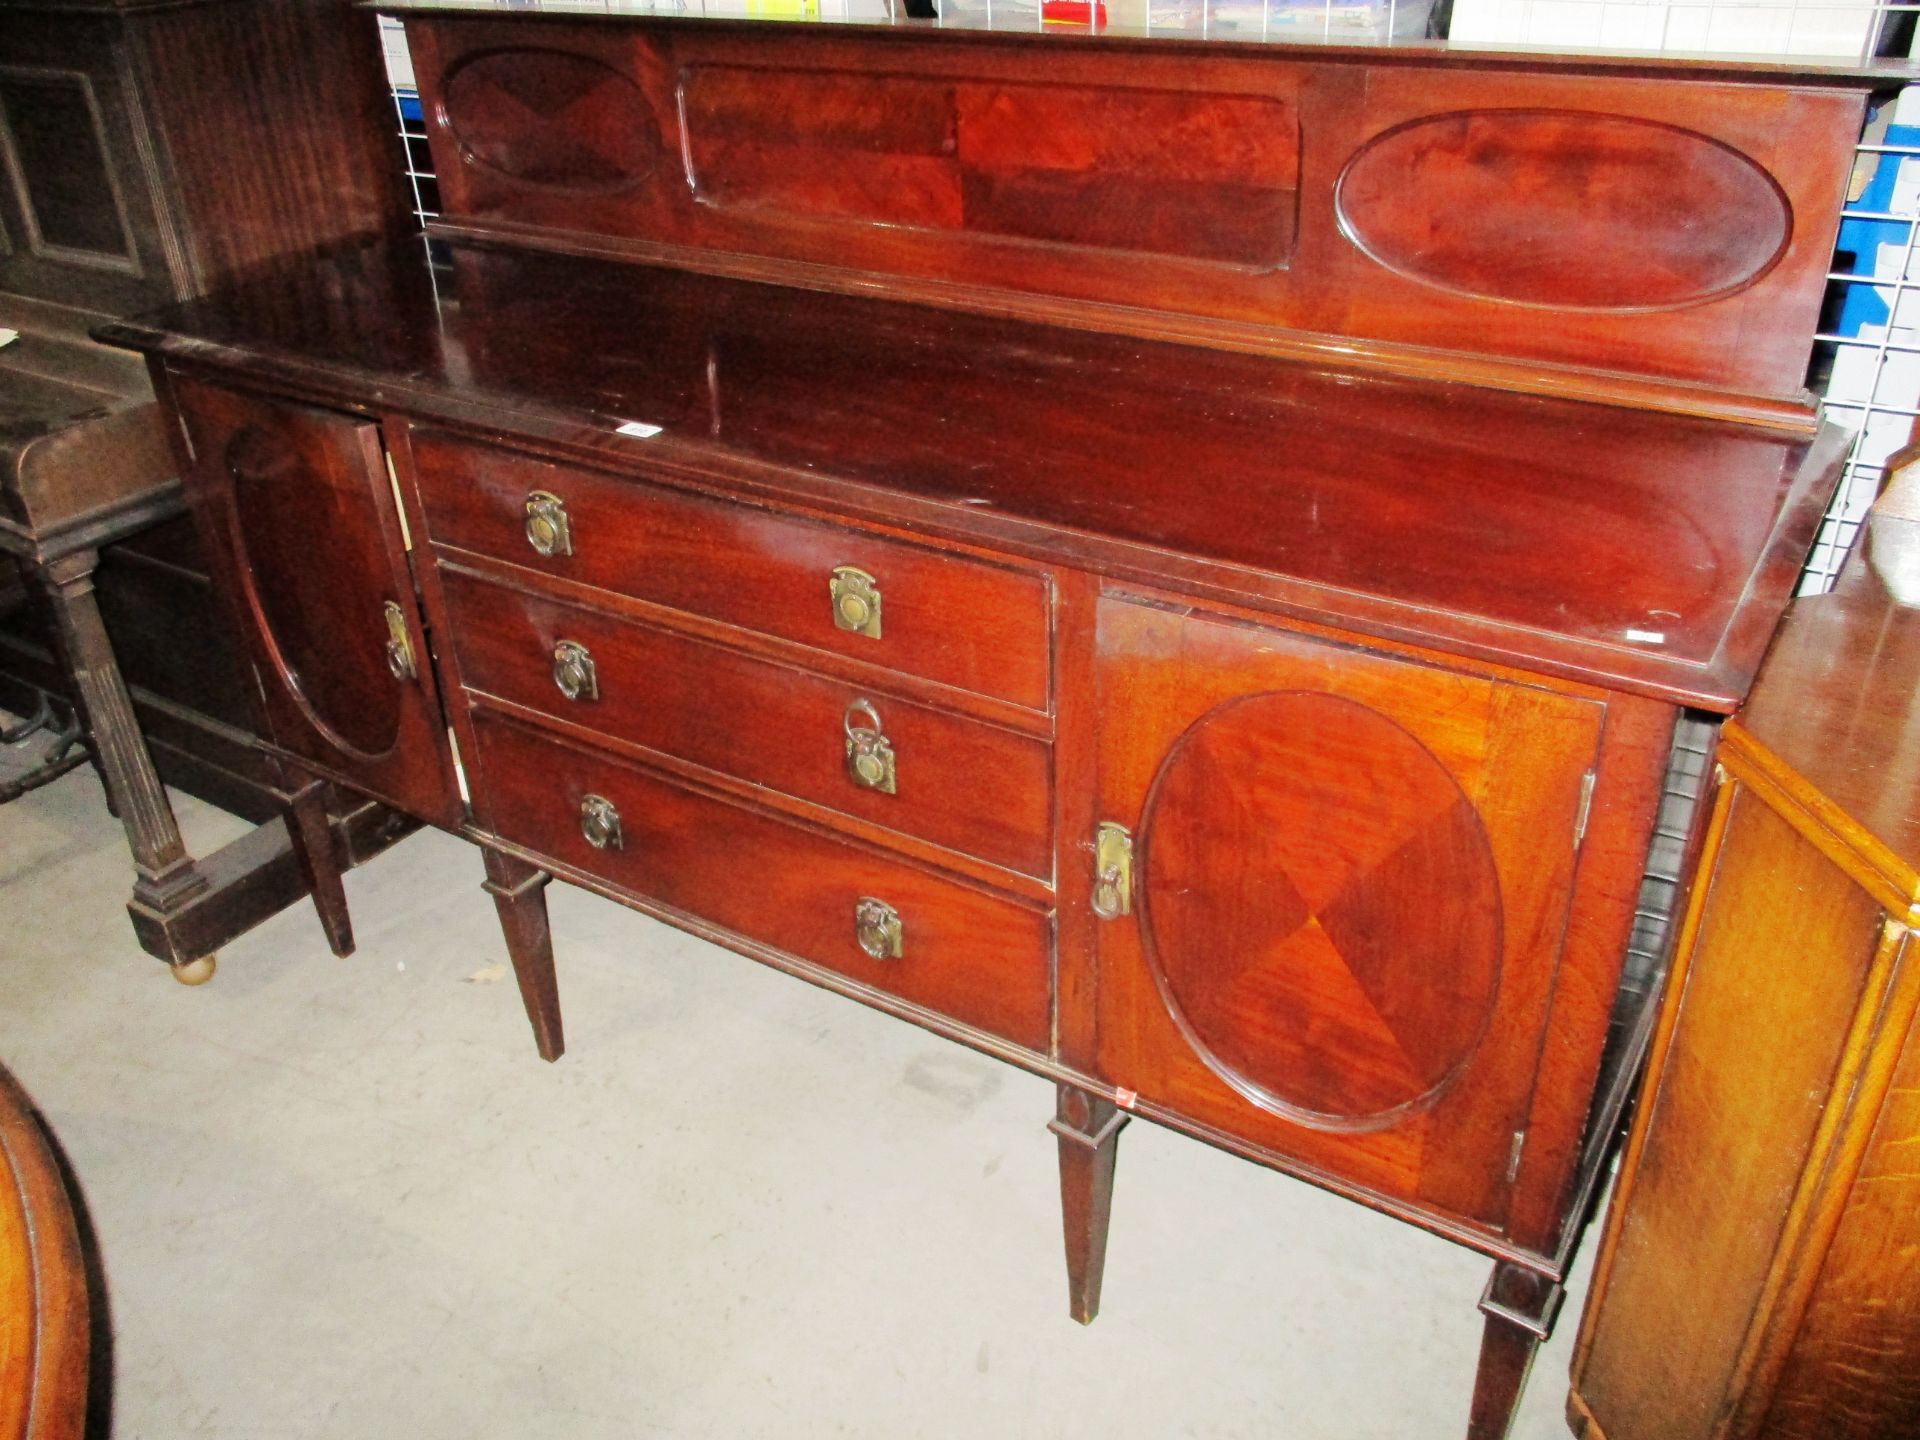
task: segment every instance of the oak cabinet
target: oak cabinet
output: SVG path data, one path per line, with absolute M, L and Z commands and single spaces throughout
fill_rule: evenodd
M 1915 697 L 1920 671 L 1920 624 L 1905 577 L 1920 521 L 1883 510 L 1871 517 L 1833 593 L 1796 601 L 1744 711 L 1723 731 L 1711 827 L 1605 1232 L 1574 1361 L 1568 1418 L 1585 1440 L 1894 1440 L 1920 1432 L 1920 1071 L 1920 983 L 1912 943 L 1920 911 L 1920 796 Z

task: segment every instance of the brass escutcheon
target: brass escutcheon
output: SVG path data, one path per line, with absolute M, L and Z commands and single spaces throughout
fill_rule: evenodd
M 833 570 L 830 581 L 830 596 L 834 623 L 838 629 L 877 639 L 882 635 L 881 595 L 873 576 L 853 566 L 839 566 Z
M 1090 902 L 1094 915 L 1103 920 L 1112 920 L 1131 913 L 1133 842 L 1126 828 L 1114 822 L 1102 822 L 1098 827 L 1094 850 L 1095 879 Z
M 388 668 L 397 681 L 411 682 L 417 679 L 417 666 L 402 609 L 395 601 L 385 601 L 384 614 L 387 632 L 385 651 Z
M 527 495 L 525 503 L 525 531 L 528 542 L 537 553 L 545 557 L 569 556 L 573 553 L 570 522 L 563 499 L 550 492 L 535 490 Z

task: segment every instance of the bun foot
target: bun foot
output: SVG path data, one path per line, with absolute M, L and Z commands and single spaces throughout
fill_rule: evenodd
M 216 955 L 207 954 L 191 961 L 170 966 L 171 975 L 180 984 L 192 987 L 203 985 L 212 979 L 216 970 Z

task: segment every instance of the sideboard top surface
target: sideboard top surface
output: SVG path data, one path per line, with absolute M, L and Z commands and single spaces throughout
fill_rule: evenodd
M 560 455 L 922 529 L 933 534 L 1597 684 L 1729 711 L 1745 692 L 1813 536 L 1841 451 L 1836 433 L 1807 436 L 1719 421 L 1093 333 L 901 303 L 476 243 L 426 244 L 411 237 L 270 268 L 207 298 L 100 333 L 130 347 L 229 366 L 327 398 L 515 436 Z
M 868 0 L 839 14 L 775 12 L 750 0 L 702 0 L 696 10 L 680 0 L 364 0 L 365 8 L 400 17 L 484 16 L 617 23 L 644 22 L 699 27 L 793 28 L 920 37 L 1017 36 L 1068 46 L 1107 41 L 1136 45 L 1141 42 L 1204 43 L 1212 50 L 1248 47 L 1307 49 L 1319 60 L 1487 66 L 1547 67 L 1571 72 L 1669 74 L 1689 72 L 1701 77 L 1781 83 L 1893 86 L 1913 79 L 1920 69 L 1907 62 L 1883 59 L 1863 63 L 1846 57 L 1775 57 L 1714 54 L 1569 51 L 1559 47 L 1457 43 L 1414 35 L 1368 37 L 1335 29 L 1313 33 L 1314 14 L 1300 27 L 1222 0 L 1153 0 L 1108 19 L 1105 5 L 1081 7 L 1081 19 L 1045 16 L 1037 0 L 931 0 L 923 6 L 899 0 Z

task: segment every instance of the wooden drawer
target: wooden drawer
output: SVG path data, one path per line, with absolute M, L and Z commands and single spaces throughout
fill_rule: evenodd
M 669 782 L 655 774 L 484 713 L 475 719 L 479 750 L 474 770 L 476 811 L 500 837 L 651 900 L 1034 1050 L 1047 1052 L 1050 1032 L 1050 916 L 867 847 Z M 865 898 L 885 902 L 901 919 L 899 958 L 875 959 L 856 939 L 855 911 Z M 588 796 L 602 797 L 617 810 L 621 834 L 617 847 L 596 848 L 582 835 L 582 805 Z
M 429 432 L 414 432 L 412 445 L 430 537 L 436 541 L 1044 711 L 1049 706 L 1050 598 L 1047 581 L 1037 576 L 739 504 L 680 493 L 632 480 L 562 467 Z M 872 577 L 880 596 L 880 636 L 839 629 L 830 585 L 839 567 L 852 567 Z M 528 499 L 534 491 L 552 495 L 564 508 L 571 553 L 543 556 L 527 539 Z
M 1051 747 L 1043 741 L 669 631 L 488 581 L 443 563 L 441 573 L 461 679 L 470 688 L 1044 879 L 1051 878 Z M 853 714 L 852 724 L 870 731 L 876 716 L 894 758 L 895 793 L 856 784 L 847 767 L 848 708 L 865 699 L 870 708 Z M 594 691 L 570 700 L 555 681 L 555 649 L 564 642 L 583 647 L 593 666 Z

